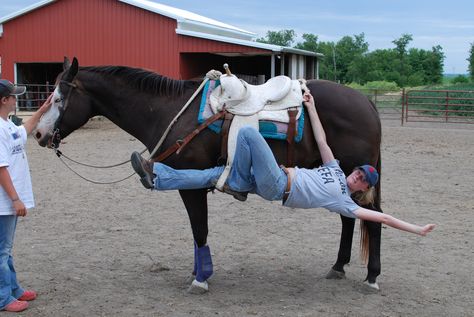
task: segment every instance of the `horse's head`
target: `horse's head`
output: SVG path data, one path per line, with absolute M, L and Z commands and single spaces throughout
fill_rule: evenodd
M 72 132 L 86 123 L 89 118 L 87 113 L 78 105 L 89 103 L 85 95 L 78 86 L 78 82 L 76 79 L 79 69 L 78 62 L 75 57 L 71 65 L 65 57 L 64 66 L 64 71 L 58 76 L 55 89 L 53 93 L 52 106 L 42 117 L 38 124 L 34 133 L 34 136 L 40 146 L 58 147 L 61 140 Z

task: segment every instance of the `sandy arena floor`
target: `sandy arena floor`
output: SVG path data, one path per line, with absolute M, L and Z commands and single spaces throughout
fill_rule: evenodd
M 324 276 L 336 259 L 340 230 L 340 217 L 323 210 L 291 210 L 253 196 L 243 204 L 221 193 L 209 194 L 209 239 L 216 271 L 210 282 L 210 293 L 200 296 L 187 294 L 186 279 L 192 268 L 193 242 L 187 214 L 177 192 L 151 192 L 144 190 L 136 176 L 115 185 L 95 185 L 85 182 L 67 170 L 51 151 L 39 147 L 33 139 L 29 140 L 28 150 L 37 207 L 19 222 L 14 250 L 18 274 L 23 287 L 37 289 L 39 296 L 21 316 L 325 316 L 473 316 L 474 282 L 472 272 L 474 257 L 474 196 L 472 192 L 474 171 L 474 127 L 445 126 L 437 124 L 399 126 L 399 122 L 386 121 L 383 125 L 382 171 L 383 209 L 388 213 L 418 224 L 437 223 L 439 227 L 429 236 L 424 238 L 388 228 L 382 230 L 382 273 L 378 279 L 381 290 L 372 294 L 361 286 L 367 270 L 359 259 L 357 229 L 351 265 L 346 268 L 347 280 L 326 280 Z M 67 138 L 61 149 L 67 155 L 84 162 L 102 165 L 126 160 L 132 151 L 144 149 L 140 143 L 107 121 L 96 120 Z M 129 164 L 113 170 L 97 171 L 73 166 L 88 177 L 103 181 L 119 179 L 133 173 Z

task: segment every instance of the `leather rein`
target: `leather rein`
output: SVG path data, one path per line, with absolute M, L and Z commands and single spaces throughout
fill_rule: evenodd
M 129 160 L 116 164 L 105 166 L 100 166 L 85 164 L 70 158 L 64 154 L 58 149 L 62 139 L 60 133 L 59 126 L 62 120 L 68 106 L 72 90 L 77 88 L 76 84 L 62 80 L 59 82 L 67 85 L 72 88 L 68 93 L 65 99 L 63 97 L 60 101 L 64 101 L 63 107 L 59 108 L 60 113 L 54 124 L 53 131 L 51 138 L 51 146 L 57 156 L 66 167 L 79 177 L 89 182 L 96 184 L 114 184 L 125 180 L 136 174 L 134 173 L 120 180 L 109 182 L 100 182 L 89 179 L 79 174 L 63 161 L 61 157 L 63 157 L 79 165 L 100 169 L 111 168 L 121 166 L 131 161 Z M 226 112 L 222 111 L 209 118 L 190 133 L 183 139 L 178 141 L 160 154 L 161 155 L 151 160 L 154 161 L 161 162 L 174 153 L 179 154 L 188 143 L 204 129 L 214 122 L 224 117 Z M 156 152 L 164 141 L 169 131 L 179 117 L 187 108 L 194 99 L 197 94 L 201 91 L 208 79 L 207 77 L 172 121 L 152 152 L 151 156 Z M 144 153 L 146 150 L 145 148 L 140 154 Z

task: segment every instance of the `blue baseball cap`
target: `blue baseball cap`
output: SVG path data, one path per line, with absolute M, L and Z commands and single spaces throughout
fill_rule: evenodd
M 370 187 L 372 187 L 376 185 L 378 181 L 379 177 L 379 175 L 377 171 L 373 166 L 369 165 L 363 165 L 356 168 L 364 172 L 365 176 L 365 178 Z
M 0 79 L 0 97 L 7 97 L 11 95 L 21 95 L 25 93 L 26 91 L 26 86 L 18 86 L 5 79 Z

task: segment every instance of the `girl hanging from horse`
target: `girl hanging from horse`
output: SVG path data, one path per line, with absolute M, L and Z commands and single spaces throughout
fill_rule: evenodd
M 435 228 L 435 224 L 429 224 L 422 226 L 415 225 L 396 218 L 390 215 L 378 212 L 361 207 L 350 197 L 357 192 L 365 204 L 378 181 L 379 175 L 375 168 L 369 165 L 363 165 L 356 168 L 346 177 L 327 142 L 325 132 L 316 110 L 314 99 L 307 91 L 304 95 L 304 104 L 308 112 L 314 136 L 316 140 L 323 164 L 317 168 L 312 169 L 279 167 L 268 145 L 258 131 L 250 127 L 245 127 L 240 130 L 238 135 L 236 152 L 229 177 L 222 191 L 233 195 L 237 200 L 245 201 L 248 193 L 255 193 L 267 200 L 282 200 L 284 206 L 296 208 L 315 208 L 322 207 L 345 216 L 385 224 L 394 228 L 424 236 Z M 192 169 L 178 170 L 161 163 L 153 163 L 142 158 L 138 152 L 134 152 L 131 157 L 132 167 L 139 176 L 144 187 L 148 189 L 162 190 L 210 188 L 214 186 L 224 170 L 224 165 L 202 170 Z

